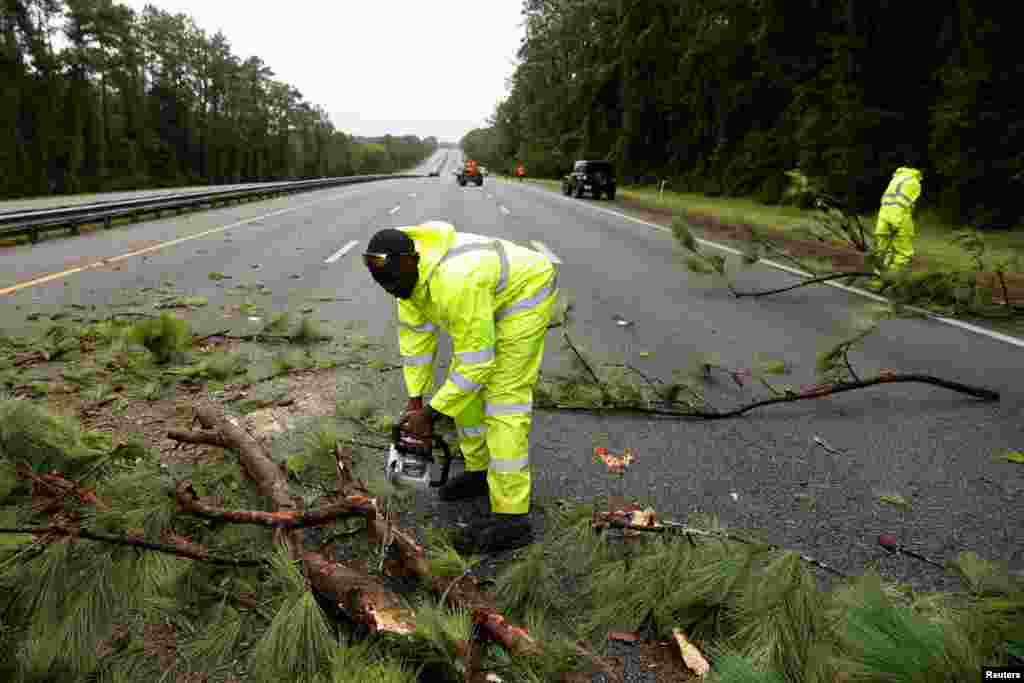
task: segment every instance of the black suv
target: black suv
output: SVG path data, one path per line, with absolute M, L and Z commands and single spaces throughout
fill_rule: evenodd
M 566 196 L 582 197 L 584 192 L 590 192 L 595 200 L 601 198 L 602 194 L 606 195 L 610 199 L 614 200 L 616 191 L 616 184 L 614 168 L 609 161 L 592 161 L 582 160 L 575 162 L 573 172 L 563 177 L 562 190 Z

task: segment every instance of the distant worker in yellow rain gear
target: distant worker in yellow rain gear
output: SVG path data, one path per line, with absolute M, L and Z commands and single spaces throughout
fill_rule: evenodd
M 420 225 L 379 230 L 370 241 L 363 259 L 375 281 L 398 300 L 399 344 L 410 401 L 399 427 L 424 440 L 432 439 L 434 423 L 440 413 L 454 418 L 466 470 L 439 490 L 440 499 L 449 501 L 488 496 L 492 515 L 474 521 L 454 539 L 459 552 L 486 553 L 526 545 L 533 534 L 528 520 L 531 486 L 528 438 L 531 427 L 533 390 L 539 376 L 547 330 L 557 294 L 557 273 L 551 260 L 545 255 L 509 241 L 460 232 L 447 222 L 431 221 Z M 432 388 L 439 330 L 451 336 L 454 354 L 446 382 L 425 406 L 422 396 Z
M 913 241 L 915 234 L 915 226 L 913 220 L 913 209 L 922 191 L 921 183 L 922 175 L 920 170 L 910 167 L 898 167 L 883 195 L 875 229 L 875 248 L 883 256 L 883 263 L 886 270 L 902 269 L 908 265 L 913 255 Z

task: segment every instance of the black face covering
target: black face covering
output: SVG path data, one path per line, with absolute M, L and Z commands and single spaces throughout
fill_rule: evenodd
M 381 269 L 371 269 L 370 272 L 375 281 L 390 294 L 401 299 L 407 299 L 411 297 L 418 279 L 418 273 L 414 271 L 409 273 L 403 273 L 399 270 L 397 261 L 393 268 Z
M 415 245 L 412 239 L 403 231 L 393 228 L 386 228 L 375 234 L 367 246 L 367 264 L 370 268 L 372 277 L 389 293 L 401 299 L 407 299 L 411 297 L 418 279 L 418 269 L 414 266 L 404 273 L 401 268 L 400 260 L 415 253 Z M 382 261 L 378 257 L 384 254 L 391 255 Z

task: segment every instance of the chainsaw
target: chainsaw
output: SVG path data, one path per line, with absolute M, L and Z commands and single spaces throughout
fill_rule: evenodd
M 393 425 L 392 430 L 392 442 L 390 446 L 386 467 L 386 478 L 392 485 L 422 489 L 443 486 L 447 481 L 452 457 L 448 445 L 440 435 L 433 435 L 433 443 L 402 431 L 399 425 Z M 432 452 L 435 445 L 440 447 L 442 452 L 440 480 L 431 480 L 431 466 L 436 463 Z

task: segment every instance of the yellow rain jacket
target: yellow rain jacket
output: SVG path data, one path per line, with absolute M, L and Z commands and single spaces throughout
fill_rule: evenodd
M 891 251 L 886 260 L 889 268 L 900 268 L 908 264 L 913 254 L 913 240 L 916 231 L 913 219 L 913 210 L 922 190 L 921 184 L 922 174 L 920 170 L 908 167 L 900 167 L 895 172 L 882 198 L 875 231 L 876 241 L 882 249 L 891 244 Z
M 500 513 L 526 513 L 529 505 L 530 479 L 528 441 L 532 410 L 532 391 L 538 377 L 546 333 L 557 290 L 557 274 L 551 261 L 543 254 L 505 240 L 458 232 L 448 223 L 434 221 L 401 229 L 412 238 L 420 255 L 418 282 L 409 300 L 398 299 L 399 345 L 409 396 L 420 396 L 432 389 L 439 331 L 450 334 L 453 344 L 453 359 L 446 382 L 429 402 L 435 410 L 455 418 L 467 472 L 487 469 L 492 511 Z

